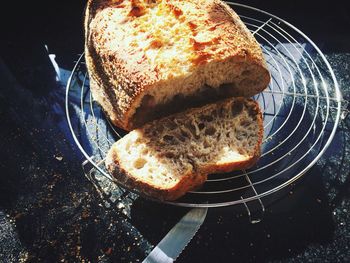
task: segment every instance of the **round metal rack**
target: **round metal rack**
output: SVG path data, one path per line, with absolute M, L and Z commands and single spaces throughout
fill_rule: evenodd
M 260 198 L 270 195 L 280 190 L 294 182 L 309 170 L 317 161 L 325 151 L 331 142 L 337 128 L 341 111 L 341 94 L 334 74 L 325 56 L 313 42 L 303 33 L 292 25 L 278 17 L 261 10 L 245 5 L 228 2 L 241 18 L 260 44 L 267 62 L 272 77 L 271 82 L 267 89 L 255 97 L 262 109 L 264 118 L 264 138 L 261 157 L 257 165 L 248 170 L 222 174 L 216 174 L 210 175 L 207 181 L 200 190 L 190 192 L 177 201 L 167 203 L 181 206 L 194 207 L 212 207 L 227 206 L 257 200 L 262 204 Z M 93 101 L 89 88 L 89 82 L 83 55 L 81 55 L 76 63 L 67 85 L 66 96 L 66 109 L 68 122 L 75 141 L 87 160 L 108 180 L 115 181 L 105 169 L 103 162 L 106 154 L 111 145 L 126 133 L 114 127 L 110 124 L 97 103 Z

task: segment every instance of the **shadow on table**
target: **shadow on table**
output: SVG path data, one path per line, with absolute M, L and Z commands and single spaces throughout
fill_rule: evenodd
M 197 234 L 179 258 L 178 262 L 225 262 L 229 259 L 233 262 L 259 262 L 287 258 L 302 251 L 313 243 L 322 244 L 331 241 L 335 227 L 332 218 L 332 211 L 328 204 L 328 199 L 322 181 L 320 169 L 314 168 L 306 178 L 302 179 L 300 183 L 283 197 L 268 208 L 262 221 L 257 224 L 251 224 L 243 210 L 237 213 L 229 208 L 221 208 L 209 209 L 207 219 Z M 158 205 L 140 199 L 134 202 L 132 213 L 132 223 L 148 241 L 155 245 L 161 240 L 171 227 L 179 220 L 186 210 L 181 208 Z

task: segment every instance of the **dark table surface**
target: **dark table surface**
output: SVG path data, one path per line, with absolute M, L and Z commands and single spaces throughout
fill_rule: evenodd
M 82 17 L 85 1 L 53 1 L 25 3 L 13 3 L 2 10 L 11 14 L 1 24 L 2 28 L 0 46 L 0 221 L 0 262 L 140 262 L 187 210 L 163 205 L 138 199 L 129 210 L 116 203 L 106 203 L 94 186 L 84 176 L 81 165 L 84 158 L 73 142 L 67 126 L 64 110 L 65 83 L 56 81 L 54 69 L 48 54 L 55 54 L 55 60 L 62 71 L 68 74 L 83 49 Z M 246 214 L 232 209 L 210 209 L 205 223 L 176 262 L 350 262 L 350 146 L 349 141 L 350 117 L 341 121 L 333 143 L 321 159 L 283 198 L 279 198 L 267 208 L 262 222 L 251 225 Z M 350 11 L 345 5 L 319 1 L 257 1 L 243 1 L 277 15 L 293 24 L 309 36 L 325 54 L 334 70 L 345 99 L 350 98 Z

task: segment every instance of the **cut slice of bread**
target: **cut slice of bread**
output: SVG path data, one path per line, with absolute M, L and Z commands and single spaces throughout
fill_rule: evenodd
M 235 12 L 225 2 L 218 0 L 119 0 L 114 1 L 98 0 L 89 0 L 85 16 L 85 58 L 90 80 L 90 86 L 93 97 L 102 107 L 113 124 L 127 130 L 131 130 L 155 119 L 181 111 L 185 108 L 192 108 L 228 98 L 240 96 L 249 97 L 261 92 L 270 83 L 270 77 L 260 45 Z
M 260 155 L 260 150 L 263 134 L 262 116 L 258 104 L 253 100 L 240 97 L 222 101 L 199 108 L 195 108 L 151 122 L 138 129 L 132 131 L 113 145 L 107 154 L 106 163 L 107 169 L 120 183 L 141 193 L 162 200 L 173 200 L 180 197 L 190 190 L 198 187 L 206 181 L 208 174 L 249 168 L 257 161 Z

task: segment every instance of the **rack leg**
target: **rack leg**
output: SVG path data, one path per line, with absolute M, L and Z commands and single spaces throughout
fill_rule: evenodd
M 261 199 L 259 198 L 258 198 L 255 200 L 247 202 L 243 202 L 244 205 L 246 209 L 249 220 L 251 224 L 255 224 L 261 222 L 263 218 L 265 211 L 265 207 Z M 258 196 L 258 193 L 255 188 L 246 172 L 244 170 L 245 174 L 245 177 L 251 188 L 256 196 Z M 241 195 L 241 199 L 244 200 L 244 199 Z

